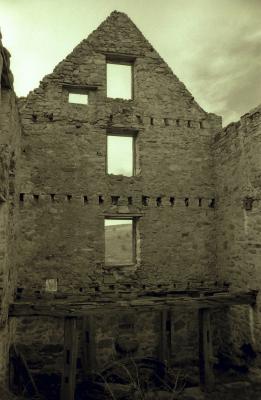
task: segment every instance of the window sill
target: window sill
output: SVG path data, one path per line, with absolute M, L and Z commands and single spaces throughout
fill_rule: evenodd
M 130 263 L 132 264 L 126 263 L 128 264 L 106 264 L 104 265 L 104 269 L 121 269 L 126 267 L 137 268 L 138 264 L 136 263 Z
M 126 178 L 131 179 L 129 178 L 134 178 L 137 176 L 135 175 L 131 175 L 129 176 L 121 174 L 106 173 L 106 176 L 120 178 L 118 177 L 122 178 Z
M 137 174 L 131 176 L 127 176 L 122 174 L 117 174 L 107 173 L 106 171 L 106 176 L 108 179 L 115 180 L 124 180 L 122 179 L 129 181 L 134 181 L 140 178 L 141 177 L 141 173 L 137 173 Z
M 110 97 L 106 95 L 106 99 L 110 104 L 111 102 L 124 103 L 126 106 L 129 103 L 130 104 L 136 101 L 135 100 L 134 98 L 124 99 L 126 98 L 114 97 Z

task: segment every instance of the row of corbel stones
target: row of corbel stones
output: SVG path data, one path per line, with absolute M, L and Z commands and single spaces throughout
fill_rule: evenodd
M 20 203 L 34 203 L 39 204 L 42 202 L 54 202 L 58 203 L 62 202 L 73 203 L 76 201 L 80 202 L 85 205 L 89 204 L 94 205 L 128 206 L 157 207 L 169 206 L 172 207 L 178 206 L 193 207 L 198 207 L 214 209 L 216 205 L 216 201 L 215 198 L 196 197 L 164 196 L 166 195 L 152 196 L 143 195 L 141 196 L 127 196 L 113 195 L 109 196 L 101 195 L 93 195 L 91 196 L 75 194 L 77 195 L 69 194 L 56 194 L 52 193 L 48 194 L 19 193 L 19 199 Z

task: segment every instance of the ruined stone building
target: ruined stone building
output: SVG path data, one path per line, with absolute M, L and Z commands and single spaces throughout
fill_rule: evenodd
M 183 373 L 187 388 L 176 398 L 195 399 L 261 399 L 261 385 L 257 379 L 261 348 L 261 327 L 260 304 L 257 294 L 261 281 L 261 107 L 253 110 L 223 129 L 220 117 L 204 111 L 130 19 L 123 13 L 113 12 L 88 38 L 84 40 L 25 98 L 17 98 L 13 90 L 8 51 L 1 45 L 0 71 L 1 77 L 0 138 L 0 235 L 1 323 L 0 334 L 1 386 L 27 398 L 64 399 L 89 399 L 87 377 L 93 373 L 103 373 L 122 363 L 131 369 L 131 363 L 150 362 L 150 370 L 166 365 Z M 109 73 L 115 69 L 130 82 L 128 95 L 120 96 L 121 83 L 110 86 Z M 107 398 L 121 399 L 107 389 L 114 383 L 101 381 L 107 391 Z M 159 393 L 154 397 L 137 397 L 137 393 L 125 398 L 161 398 Z M 197 392 L 190 389 L 197 386 L 202 390 Z M 121 163 L 128 167 L 121 170 Z

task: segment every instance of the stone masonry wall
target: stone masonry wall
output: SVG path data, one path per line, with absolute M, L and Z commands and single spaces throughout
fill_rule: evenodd
M 211 146 L 215 133 L 221 129 L 221 119 L 202 110 L 191 95 L 125 14 L 114 12 L 99 28 L 77 46 L 70 55 L 56 67 L 53 73 L 45 77 L 38 88 L 19 101 L 19 107 L 22 126 L 22 156 L 20 172 L 21 188 L 19 216 L 19 286 L 28 290 L 44 290 L 46 279 L 58 279 L 58 291 L 79 293 L 80 289 L 90 283 L 118 280 L 161 283 L 172 281 L 213 281 L 217 279 L 214 224 L 215 216 L 215 188 L 213 182 L 213 162 Z M 136 265 L 118 268 L 108 268 L 104 263 L 104 217 L 112 213 L 118 215 L 143 215 L 137 220 L 138 246 L 138 261 Z M 137 174 L 132 177 L 106 175 L 106 132 L 114 129 L 126 132 L 137 132 L 136 142 Z M 112 57 L 112 52 L 118 61 L 123 56 L 133 59 L 134 100 L 129 100 L 106 98 L 106 57 Z M 25 346 L 32 341 L 36 354 L 42 347 L 40 336 L 48 344 L 54 329 L 50 327 L 47 339 L 45 321 L 40 319 L 31 323 L 26 319 L 20 321 L 16 342 Z M 112 355 L 109 326 L 101 321 L 96 340 L 101 353 L 97 357 L 104 363 L 103 355 Z M 89 105 L 79 105 L 67 103 L 70 86 L 79 85 L 93 87 L 89 91 Z M 154 355 L 159 347 L 152 315 L 143 320 L 144 328 L 151 339 L 148 352 Z M 181 324 L 178 318 L 180 338 L 187 328 L 187 323 Z M 112 204 L 111 196 L 119 196 L 118 205 Z M 118 324 L 117 317 L 111 326 Z M 58 328 L 62 330 L 62 320 Z M 50 363 L 54 365 L 54 356 Z
M 13 299 L 16 284 L 17 260 L 16 246 L 17 230 L 18 195 L 19 189 L 19 184 L 17 176 L 17 170 L 19 162 L 20 138 L 20 125 L 15 95 L 13 91 L 9 89 L 2 89 L 1 93 L 0 114 L 0 289 L 1 305 L 0 328 L 0 385 L 4 383 L 7 379 L 9 352 L 9 345 L 12 340 L 14 333 L 15 325 L 14 321 L 7 320 L 9 304 Z
M 138 227 L 140 234 L 140 262 L 135 270 L 146 279 L 206 279 L 215 275 L 215 257 L 212 236 L 212 225 L 214 209 L 210 207 L 214 194 L 210 145 L 214 134 L 221 125 L 218 118 L 203 111 L 133 24 L 123 13 L 113 13 L 88 39 L 83 41 L 66 59 L 55 68 L 54 73 L 45 78 L 39 88 L 20 101 L 20 111 L 23 129 L 22 143 L 21 190 L 24 195 L 20 210 L 21 221 L 19 282 L 21 286 L 36 285 L 43 288 L 46 277 L 58 278 L 60 287 L 65 288 L 86 283 L 91 279 L 103 279 L 104 271 L 104 216 L 109 213 L 143 214 Z M 139 172 L 133 177 L 105 175 L 106 151 L 106 130 L 115 128 L 138 129 L 136 144 Z M 106 99 L 106 56 L 108 52 L 136 55 L 134 66 L 134 100 Z M 89 92 L 89 106 L 68 104 L 68 89 L 63 88 L 64 84 L 98 85 L 98 90 Z M 118 207 L 111 205 L 111 196 L 120 196 Z M 148 206 L 142 205 L 142 196 L 149 196 Z M 199 208 L 199 197 L 203 201 Z M 134 271 L 126 270 L 127 275 Z M 132 206 L 128 203 L 131 196 Z M 171 203 L 170 197 L 176 199 Z
M 217 247 L 217 266 L 221 279 L 231 283 L 231 288 L 245 290 L 259 288 L 261 283 L 260 265 L 261 261 L 261 222 L 260 213 L 261 177 L 260 173 L 261 169 L 260 153 L 261 149 L 261 110 L 260 106 L 243 116 L 239 122 L 231 124 L 222 131 L 216 135 L 214 147 L 216 178 L 216 189 L 218 196 L 218 205 L 216 213 L 216 219 L 217 235 L 216 239 Z M 260 325 L 260 300 L 258 295 L 258 303 L 254 310 L 248 307 L 234 307 L 230 313 L 229 326 L 226 322 L 226 329 L 230 330 L 230 336 L 226 330 L 225 337 L 229 338 L 228 346 L 236 352 L 240 359 L 243 355 L 239 348 L 245 343 L 251 344 L 256 352 L 260 352 L 260 336 L 261 332 Z
M 0 387 L 7 383 L 9 351 L 10 344 L 16 343 L 25 356 L 33 374 L 60 375 L 63 363 L 63 319 L 49 317 L 8 319 L 8 309 L 16 287 L 26 291 L 44 291 L 47 279 L 57 279 L 59 292 L 82 293 L 89 284 L 113 283 L 117 281 L 162 284 L 176 281 L 191 282 L 228 281 L 233 289 L 249 290 L 260 287 L 261 239 L 261 172 L 261 106 L 256 108 L 222 130 L 220 117 L 202 110 L 191 95 L 141 33 L 125 14 L 115 12 L 84 40 L 25 98 L 17 100 L 12 88 L 12 77 L 9 67 L 10 55 L 0 42 L 0 72 L 1 77 L 0 110 L 0 296 L 1 304 L 0 327 Z M 157 312 L 141 312 L 131 316 L 120 314 L 96 314 L 94 341 L 98 368 L 104 366 L 108 361 L 122 357 L 121 351 L 126 344 L 136 346 L 134 356 L 159 356 L 160 320 Z M 233 358 L 233 363 L 240 365 L 250 361 L 251 354 L 243 349 L 249 346 L 261 356 L 260 294 L 256 307 L 238 307 L 216 314 L 215 347 Z M 104 217 L 111 215 L 137 217 L 137 262 L 129 266 L 106 266 L 105 258 Z M 193 365 L 197 355 L 196 312 L 174 311 L 172 317 L 172 357 L 177 365 Z M 132 177 L 106 174 L 106 141 L 108 132 L 134 133 L 135 137 L 136 174 Z M 106 98 L 106 60 L 133 63 L 133 100 Z M 67 95 L 76 87 L 88 92 L 89 105 L 69 104 Z M 81 360 L 84 340 L 79 319 L 78 379 L 82 373 Z M 1 57 L 4 50 L 6 59 Z
M 84 40 L 27 97 L 19 99 L 19 117 L 14 91 L 2 88 L 0 116 L 0 285 L 1 293 L 0 362 L 0 384 L 6 380 L 7 373 L 9 344 L 14 342 L 20 346 L 34 373 L 59 374 L 62 368 L 63 320 L 53 318 L 24 318 L 17 321 L 7 321 L 7 311 L 16 285 L 25 290 L 44 291 L 47 279 L 57 279 L 59 292 L 81 293 L 90 283 L 112 283 L 118 281 L 163 284 L 172 281 L 230 281 L 232 289 L 246 290 L 260 287 L 261 233 L 260 203 L 261 195 L 260 155 L 261 145 L 261 107 L 257 108 L 222 130 L 220 118 L 201 109 L 191 95 L 141 33 L 125 14 L 115 12 Z M 254 310 L 247 307 L 235 307 L 230 311 L 214 315 L 220 326 L 215 340 L 228 351 L 234 350 L 234 362 L 239 363 L 247 359 L 241 346 L 250 344 L 257 353 L 261 353 L 260 298 Z M 137 217 L 137 263 L 130 266 L 114 267 L 105 265 L 104 217 L 111 215 Z M 133 177 L 106 174 L 106 133 L 114 131 L 125 133 L 135 133 L 136 173 Z M 196 314 L 177 312 L 173 315 L 174 333 L 171 353 L 177 363 L 192 363 L 197 356 Z M 101 366 L 120 355 L 115 353 L 119 338 L 122 315 L 96 315 L 95 337 L 97 364 Z M 106 59 L 133 62 L 133 80 L 134 96 L 132 100 L 106 98 Z M 159 351 L 159 315 L 149 311 L 136 316 L 132 337 L 139 343 L 135 354 L 157 356 Z M 68 94 L 76 86 L 88 91 L 89 105 L 69 104 Z M 79 357 L 83 338 L 79 335 Z M 20 119 L 22 132 L 20 143 Z M 118 198 L 116 205 L 113 196 Z

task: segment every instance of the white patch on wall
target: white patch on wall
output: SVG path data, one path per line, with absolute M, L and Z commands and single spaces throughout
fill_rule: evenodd
M 82 104 L 87 105 L 88 103 L 88 95 L 86 94 L 73 93 L 69 93 L 69 100 L 68 98 L 69 103 L 78 104 Z
M 46 292 L 57 292 L 58 287 L 57 283 L 57 279 L 47 279 L 46 282 L 46 286 L 45 288 Z

